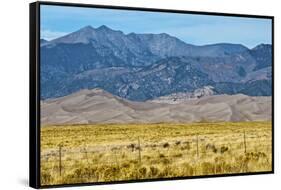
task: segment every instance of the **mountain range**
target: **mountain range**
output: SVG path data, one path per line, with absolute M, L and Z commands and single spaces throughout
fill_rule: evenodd
M 79 30 L 50 41 L 42 39 L 40 48 L 41 68 L 40 76 L 41 80 L 41 99 L 43 100 L 66 96 L 83 89 L 90 89 L 99 88 L 119 97 L 134 101 L 144 101 L 156 99 L 159 97 L 177 93 L 189 93 L 206 86 L 210 86 L 214 94 L 228 94 L 230 95 L 239 93 L 251 96 L 271 96 L 272 88 L 272 48 L 270 44 L 261 44 L 251 49 L 239 44 L 222 43 L 199 46 L 188 44 L 175 37 L 165 33 L 157 34 L 139 34 L 133 33 L 125 34 L 121 31 L 111 29 L 104 25 L 97 28 L 87 26 Z

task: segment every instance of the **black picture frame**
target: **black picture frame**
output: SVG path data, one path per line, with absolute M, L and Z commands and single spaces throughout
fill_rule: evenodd
M 240 14 L 196 11 L 181 10 L 161 9 L 152 8 L 130 7 L 120 6 L 98 5 L 89 4 L 71 3 L 51 2 L 41 1 L 32 3 L 29 6 L 29 39 L 30 65 L 29 86 L 30 84 L 29 93 L 29 168 L 29 185 L 34 188 L 50 188 L 59 187 L 82 186 L 92 185 L 115 184 L 142 182 L 162 181 L 171 180 L 177 180 L 201 178 L 225 177 L 250 175 L 269 174 L 274 174 L 274 16 Z M 99 8 L 108 9 L 127 10 L 142 11 L 155 12 L 195 14 L 202 15 L 209 15 L 226 16 L 237 17 L 270 19 L 272 24 L 272 75 L 272 148 L 272 171 L 260 172 L 254 172 L 231 174 L 224 174 L 201 176 L 171 177 L 173 178 L 142 179 L 138 180 L 117 181 L 107 182 L 81 183 L 75 184 L 46 185 L 42 186 L 40 183 L 40 71 L 40 5 L 50 5 L 61 6 L 76 7 Z

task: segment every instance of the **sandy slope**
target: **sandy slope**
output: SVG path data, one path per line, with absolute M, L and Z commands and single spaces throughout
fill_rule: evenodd
M 233 95 L 216 95 L 204 97 L 196 100 L 180 101 L 178 103 L 165 101 L 165 103 L 151 101 L 143 102 L 133 102 L 119 98 L 99 89 L 95 89 L 91 90 L 83 90 L 64 97 L 48 100 L 41 102 L 41 120 L 42 124 L 57 124 L 102 123 L 130 123 L 141 122 L 145 123 L 164 122 L 187 122 L 210 121 L 243 121 L 266 120 L 271 120 L 271 97 L 252 97 L 241 94 Z

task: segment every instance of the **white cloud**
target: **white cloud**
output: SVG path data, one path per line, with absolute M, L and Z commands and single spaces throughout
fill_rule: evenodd
M 41 39 L 50 40 L 52 40 L 65 35 L 68 33 L 56 31 L 46 30 L 41 30 Z

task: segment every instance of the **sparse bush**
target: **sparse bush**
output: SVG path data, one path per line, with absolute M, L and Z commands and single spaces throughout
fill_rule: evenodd
M 182 157 L 184 155 L 181 153 L 177 154 L 175 154 L 174 157 Z
M 137 147 L 136 145 L 135 150 L 142 150 L 142 148 L 138 146 Z
M 141 167 L 138 169 L 139 177 L 141 178 L 145 178 L 147 173 L 147 168 L 145 167 Z
M 163 144 L 163 148 L 169 148 L 169 146 L 170 146 L 168 142 L 167 142 Z
M 167 165 L 171 163 L 171 160 L 167 158 L 163 158 L 163 160 L 162 158 L 160 162 L 165 165 Z
M 136 147 L 136 145 L 132 143 L 133 144 L 127 145 L 128 150 L 129 149 L 131 149 L 132 153 L 135 149 Z
M 118 150 L 118 147 L 113 147 L 112 146 L 111 151 L 115 151 Z
M 217 149 L 215 145 L 211 144 L 207 144 L 206 146 L 206 150 L 210 150 L 215 153 L 217 152 Z
M 41 175 L 41 183 L 44 184 L 50 184 L 51 183 L 53 179 L 50 173 L 42 172 Z
M 129 168 L 130 166 L 130 164 L 126 162 L 124 163 L 122 163 L 121 167 L 124 168 Z
M 169 166 L 165 166 L 159 174 L 159 177 L 169 177 L 173 176 L 173 170 L 174 170 L 171 166 L 167 165 Z
M 183 144 L 181 148 L 181 150 L 190 150 L 191 149 L 190 142 L 186 141 L 184 142 L 183 143 Z
M 145 155 L 141 158 L 149 160 L 152 158 L 150 156 L 146 155 Z
M 157 167 L 151 166 L 150 165 L 150 170 L 148 175 L 150 176 L 148 177 L 157 177 L 158 173 L 159 173 L 159 169 Z
M 222 146 L 220 149 L 220 151 L 222 154 L 229 150 L 230 149 L 226 146 Z
M 165 158 L 165 155 L 161 153 L 159 154 L 159 158 Z

